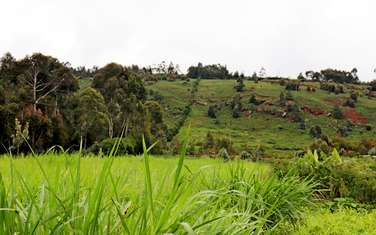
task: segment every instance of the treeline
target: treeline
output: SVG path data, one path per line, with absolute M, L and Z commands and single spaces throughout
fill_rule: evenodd
M 80 144 L 94 151 L 109 151 L 118 136 L 124 136 L 121 147 L 132 153 L 141 151 L 141 141 L 143 136 L 150 143 L 157 141 L 162 149 L 166 141 L 167 128 L 163 121 L 162 110 L 158 102 L 147 100 L 147 93 L 142 79 L 130 68 L 115 63 L 111 63 L 93 71 L 81 70 L 77 73 L 90 73 L 93 81 L 91 86 L 80 90 L 79 81 L 69 64 L 63 63 L 55 58 L 38 53 L 16 60 L 9 52 L 0 59 L 0 152 L 28 152 L 31 148 L 37 152 L 44 152 L 52 146 L 57 145 L 74 150 L 79 148 Z
M 306 71 L 305 73 L 306 77 L 302 76 L 302 74 L 301 74 L 297 77 L 300 79 L 305 79 L 305 78 L 316 81 L 331 81 L 339 83 L 358 83 L 360 82 L 359 78 L 357 74 L 358 70 L 354 68 L 350 71 L 345 71 L 333 69 L 329 69 L 321 70 L 320 72 L 314 71 Z
M 188 69 L 187 77 L 191 78 L 212 79 L 233 79 L 238 80 L 239 78 L 251 80 L 260 80 L 264 79 L 273 80 L 283 80 L 288 78 L 276 76 L 267 76 L 264 68 L 261 69 L 259 73 L 254 72 L 251 76 L 247 76 L 242 73 L 236 71 L 233 73 L 229 72 L 226 66 L 220 64 L 204 65 L 199 62 L 197 66 L 190 66 Z M 330 81 L 338 83 L 358 83 L 360 82 L 359 78 L 357 74 L 358 70 L 354 68 L 350 71 L 346 71 L 333 69 L 329 68 L 318 72 L 310 70 L 304 73 L 300 73 L 297 77 L 298 80 L 302 80 L 323 81 L 327 82 Z
M 236 72 L 232 73 L 230 73 L 226 66 L 220 65 L 221 64 L 205 65 L 205 67 L 202 63 L 198 63 L 198 65 L 196 66 L 190 66 L 188 69 L 187 77 L 192 78 L 213 79 L 237 79 L 240 77 L 244 78 L 245 77 L 243 73 Z

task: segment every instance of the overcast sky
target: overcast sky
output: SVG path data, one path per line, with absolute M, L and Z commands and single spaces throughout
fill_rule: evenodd
M 0 53 L 10 52 L 17 58 L 36 52 L 49 54 L 63 61 L 69 61 L 72 65 L 101 66 L 112 61 L 124 64 L 152 65 L 164 61 L 178 63 L 184 72 L 189 65 L 201 62 L 205 64 L 219 63 L 227 65 L 230 70 L 237 70 L 249 74 L 265 66 L 267 75 L 295 76 L 301 71 L 334 68 L 349 70 L 356 67 L 362 80 L 370 80 L 376 77 L 373 71 L 376 66 L 376 0 L 370 0 L 192 0 L 63 0 L 2 0 L 0 7 Z

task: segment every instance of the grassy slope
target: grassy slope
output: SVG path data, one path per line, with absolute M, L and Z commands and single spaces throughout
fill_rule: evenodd
M 304 116 L 307 126 L 306 131 L 298 130 L 297 125 L 283 118 L 263 113 L 255 113 L 250 117 L 243 116 L 237 119 L 232 118 L 231 114 L 231 110 L 229 106 L 224 106 L 217 115 L 219 123 L 215 123 L 214 120 L 207 117 L 207 109 L 209 104 L 223 104 L 230 101 L 236 93 L 234 89 L 235 81 L 231 80 L 202 80 L 200 83 L 197 96 L 197 102 L 193 105 L 191 114 L 185 125 L 186 128 L 190 123 L 192 130 L 192 139 L 198 142 L 203 141 L 209 130 L 219 136 L 226 136 L 231 138 L 238 150 L 253 148 L 260 144 L 264 145 L 271 153 L 289 152 L 309 146 L 313 139 L 309 134 L 309 127 L 316 125 L 320 125 L 326 135 L 335 135 L 337 127 L 344 125 L 344 121 L 338 121 L 325 115 L 317 116 L 304 112 Z M 313 93 L 305 91 L 304 87 L 300 92 L 291 92 L 299 106 L 307 106 L 311 108 L 318 108 L 330 113 L 334 105 L 328 101 L 349 97 L 349 93 L 337 95 L 323 91 L 318 89 L 319 84 L 309 82 L 304 84 L 316 87 L 317 91 Z M 267 82 L 262 82 L 256 83 L 249 81 L 245 81 L 246 90 L 241 93 L 243 106 L 246 106 L 250 95 L 253 93 L 260 99 L 275 103 L 277 102 L 281 91 L 285 91 L 284 86 Z M 165 97 L 166 106 L 183 106 L 186 99 L 185 88 L 181 81 L 175 82 L 170 82 L 162 81 L 153 85 L 152 88 L 160 92 L 161 95 Z M 366 96 L 360 97 L 355 110 L 368 118 L 371 125 L 376 127 L 376 100 L 369 100 Z M 365 137 L 376 134 L 375 128 L 370 132 L 365 131 L 363 126 L 359 126 L 354 128 L 348 139 L 358 140 Z M 173 120 L 174 118 L 167 110 L 167 120 Z M 357 86 L 356 89 L 365 90 L 363 86 Z
M 150 89 L 157 92 L 163 96 L 162 105 L 165 111 L 164 115 L 164 119 L 169 127 L 175 126 L 179 119 L 184 109 L 184 107 L 188 105 L 189 101 L 190 90 L 192 86 L 192 82 L 186 82 L 178 81 L 174 82 L 168 81 L 161 81 L 147 86 L 149 90 Z

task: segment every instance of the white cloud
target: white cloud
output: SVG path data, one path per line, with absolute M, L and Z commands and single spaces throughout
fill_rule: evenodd
M 249 73 L 264 66 L 271 75 L 295 76 L 301 71 L 312 69 L 322 69 L 330 67 L 349 70 L 356 66 L 363 81 L 376 77 L 372 72 L 376 64 L 376 28 L 374 27 L 376 2 L 371 0 L 318 0 L 314 1 L 294 0 L 236 0 L 232 1 L 218 0 L 137 0 L 102 0 L 60 1 L 42 0 L 13 0 L 3 2 L 0 7 L 0 54 L 9 51 L 18 57 L 38 51 L 53 55 L 64 61 L 69 61 L 74 65 L 103 65 L 107 62 L 114 61 L 125 64 L 136 64 L 145 65 L 157 63 L 163 60 L 178 63 L 184 68 L 200 61 L 204 63 L 220 63 L 227 64 L 229 68 Z

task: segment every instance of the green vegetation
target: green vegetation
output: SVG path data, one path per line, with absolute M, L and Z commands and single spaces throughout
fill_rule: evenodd
M 300 223 L 295 227 L 292 225 L 285 227 L 285 231 L 279 231 L 279 234 L 287 234 L 306 235 L 311 234 L 334 235 L 348 235 L 359 234 L 370 235 L 375 233 L 376 227 L 374 222 L 376 218 L 376 211 L 370 212 L 359 212 L 355 210 L 351 209 L 341 209 L 333 213 L 329 210 L 325 209 L 320 210 L 309 213 L 307 217 Z
M 375 219 L 376 187 L 376 103 L 375 82 L 360 83 L 355 67 L 351 72 L 330 69 L 300 73 L 297 79 L 266 76 L 265 69 L 250 76 L 230 71 L 220 64 L 191 66 L 186 74 L 181 73 L 178 65 L 162 63 L 153 67 L 124 66 L 116 63 L 110 63 L 101 68 L 72 67 L 50 56 L 36 53 L 18 60 L 7 52 L 0 60 L 0 154 L 7 154 L 0 157 L 0 234 L 330 234 L 371 234 L 374 229 L 371 221 Z M 191 130 L 190 141 L 187 141 L 186 130 Z
M 376 101 L 370 99 L 363 94 L 358 97 L 356 108 L 341 107 L 340 111 L 329 116 L 334 111 L 339 111 L 334 107 L 342 105 L 349 95 L 350 89 L 344 94 L 335 94 L 319 89 L 319 83 L 307 81 L 302 83 L 299 91 L 290 91 L 290 102 L 286 97 L 282 104 L 280 98 L 281 92 L 286 94 L 285 87 L 274 81 L 261 81 L 257 83 L 250 81 L 244 81 L 245 87 L 244 92 L 237 92 L 233 87 L 238 83 L 233 80 L 202 80 L 199 85 L 196 100 L 192 106 L 192 110 L 183 128 L 191 126 L 194 143 L 198 150 L 204 141 L 209 130 L 214 136 L 230 138 L 239 155 L 243 150 L 247 151 L 254 150 L 261 144 L 269 155 L 275 156 L 291 154 L 299 150 L 305 150 L 318 138 L 322 135 L 329 136 L 341 136 L 350 141 L 365 139 L 375 134 L 375 129 L 367 129 L 366 126 L 376 126 L 376 119 L 371 109 L 376 108 Z M 163 94 L 162 87 L 169 82 L 159 82 L 150 86 L 150 89 L 156 90 Z M 187 100 L 174 93 L 174 102 Z M 366 93 L 366 87 L 361 85 L 352 85 L 359 89 Z M 320 129 L 320 133 L 311 134 L 309 130 L 313 128 Z M 304 87 L 316 88 L 316 92 L 307 91 Z M 351 129 L 344 130 L 348 123 L 352 124 Z M 181 84 L 174 82 L 176 86 L 185 87 Z M 198 151 L 197 155 L 208 153 Z M 170 105 L 166 102 L 163 107 Z
M 315 185 L 311 182 L 302 182 L 291 176 L 280 178 L 271 175 L 270 169 L 263 164 L 243 163 L 224 163 L 217 160 L 173 158 L 151 158 L 146 154 L 142 157 L 108 158 L 82 158 L 77 155 L 50 155 L 17 159 L 6 157 L 1 159 L 0 196 L 0 233 L 5 234 L 22 233 L 20 234 L 36 233 L 41 234 L 77 232 L 87 234 L 155 234 L 196 232 L 201 233 L 211 232 L 245 234 L 252 232 L 272 231 L 284 223 L 293 222 L 299 219 L 305 207 L 311 204 L 313 189 Z

